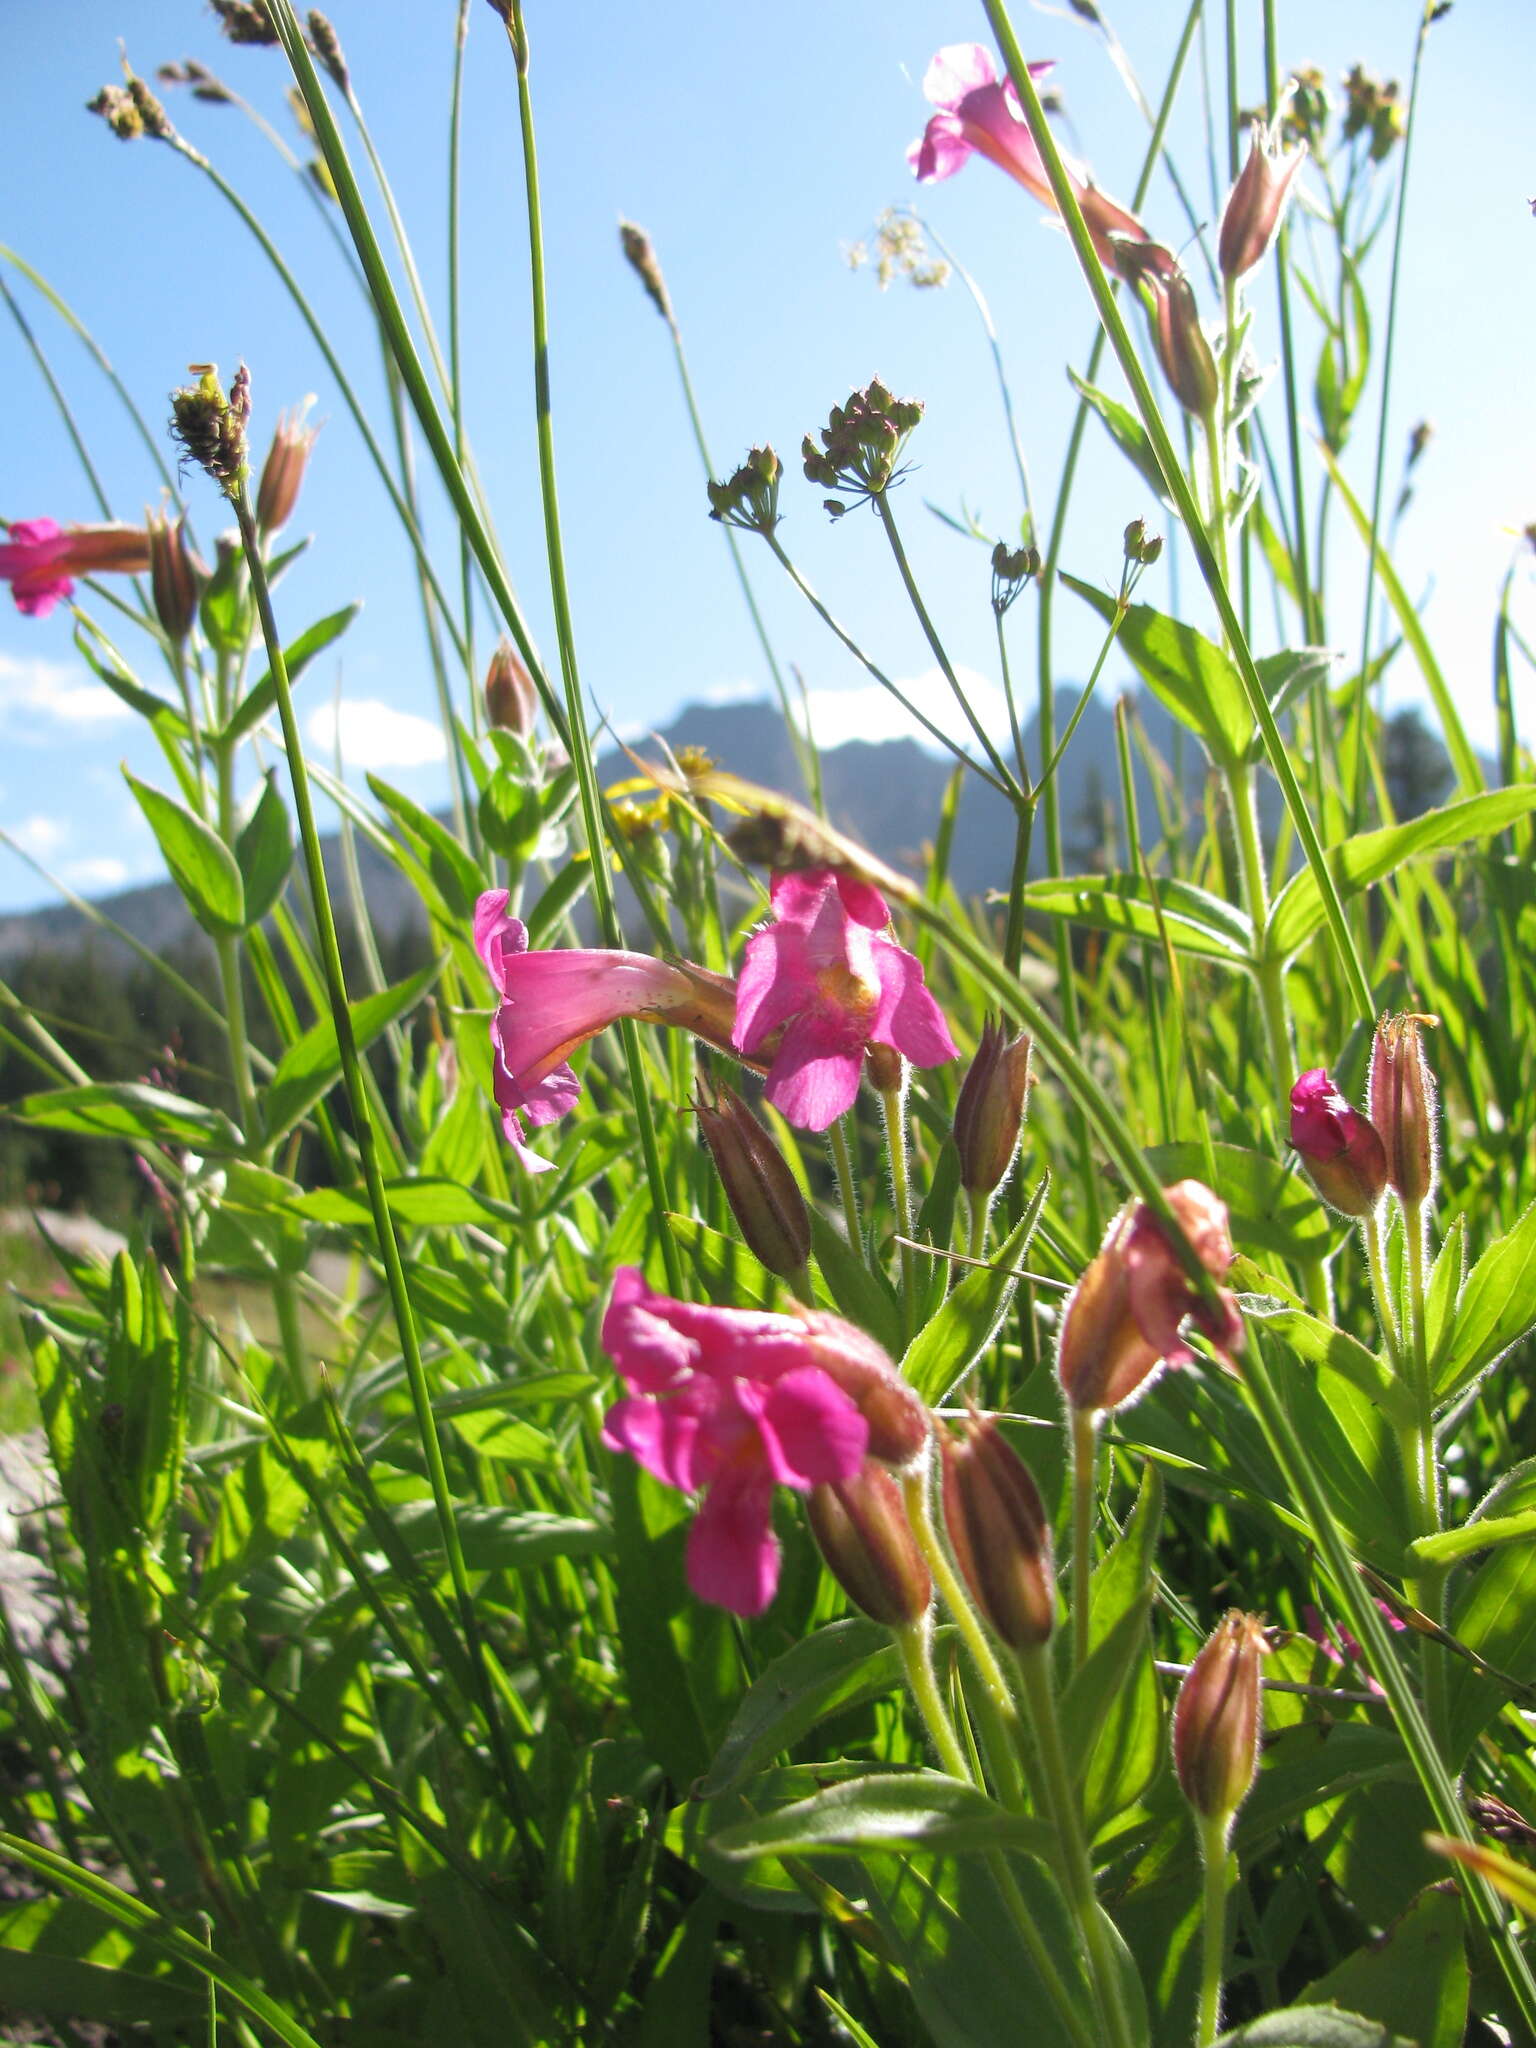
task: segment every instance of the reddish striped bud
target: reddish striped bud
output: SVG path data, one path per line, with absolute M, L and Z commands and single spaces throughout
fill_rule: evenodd
M 932 1422 L 930 1411 L 878 1342 L 859 1328 L 826 1311 L 802 1311 L 809 1362 L 821 1368 L 857 1404 L 869 1428 L 868 1455 L 895 1468 L 911 1467 L 927 1449 Z
M 858 1473 L 848 1480 L 818 1484 L 807 1494 L 807 1518 L 827 1566 L 853 1604 L 872 1619 L 892 1628 L 911 1626 L 927 1612 L 932 1598 L 931 1576 L 907 1517 L 900 1487 L 885 1466 L 868 1457 Z
M 277 531 L 292 518 L 318 429 L 303 424 L 309 407 L 314 402 L 311 396 L 293 411 L 280 415 L 271 445 L 262 470 L 256 498 L 256 523 L 263 536 Z
M 1373 1040 L 1368 1083 L 1368 1103 L 1371 1120 L 1380 1135 L 1385 1150 L 1387 1182 L 1407 1209 L 1422 1207 L 1432 1193 L 1436 1175 L 1436 1136 L 1437 1086 L 1421 1045 L 1420 1025 L 1437 1025 L 1438 1018 L 1409 1014 L 1380 1020 Z
M 1173 1761 L 1180 1788 L 1198 1815 L 1228 1827 L 1252 1788 L 1257 1769 L 1262 1728 L 1260 1658 L 1268 1646 L 1259 1617 L 1234 1609 L 1229 1611 L 1200 1651 L 1181 1685 L 1173 1716 Z
M 725 1083 L 716 1083 L 712 1101 L 701 1095 L 693 1104 L 702 1135 L 714 1161 L 732 1213 L 749 1248 L 767 1270 L 787 1280 L 804 1273 L 811 1246 L 810 1223 L 805 1201 L 791 1170 L 769 1134 L 739 1095 Z
M 971 1415 L 960 1438 L 941 1434 L 943 1507 L 946 1527 L 958 1566 L 983 1616 L 1002 1642 L 1018 1652 L 1038 1648 L 1049 1639 L 1056 1621 L 1056 1592 L 1049 1521 L 1038 1488 L 1027 1466 L 1001 1433 L 996 1418 Z
M 962 1185 L 973 1195 L 991 1195 L 1004 1181 L 1016 1154 L 1030 1079 L 1031 1040 L 1024 1034 L 1009 1041 L 1001 1021 L 988 1020 L 957 1097 L 953 1134 L 960 1161 Z
M 533 732 L 537 709 L 537 693 L 530 674 L 518 656 L 510 640 L 504 636 L 499 641 L 488 665 L 484 685 L 484 696 L 488 721 L 491 727 L 510 731 L 526 740 Z

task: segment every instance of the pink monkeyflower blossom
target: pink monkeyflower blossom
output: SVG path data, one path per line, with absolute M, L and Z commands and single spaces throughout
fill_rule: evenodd
M 525 1146 L 523 1120 L 538 1127 L 558 1120 L 573 1108 L 581 1085 L 566 1061 L 573 1050 L 623 1016 L 681 1026 L 728 1050 L 735 991 L 733 982 L 694 966 L 623 951 L 573 949 L 529 950 L 527 927 L 507 913 L 508 891 L 495 889 L 479 896 L 474 919 L 474 942 L 500 999 L 492 1024 L 495 1099 L 502 1112 L 504 1132 L 523 1164 L 532 1171 L 547 1171 L 551 1165 Z
M 5 540 L 0 542 L 0 580 L 11 584 L 16 607 L 25 615 L 43 617 L 74 592 L 73 575 L 108 571 L 141 573 L 150 567 L 150 543 L 147 531 L 118 523 L 63 526 L 45 517 L 10 523 Z
M 933 59 L 924 78 L 924 95 L 938 110 L 929 121 L 922 137 L 909 148 L 908 160 L 919 182 L 934 182 L 955 174 L 974 151 L 983 154 L 1055 212 L 1056 202 L 1042 158 L 1026 124 L 1012 79 L 998 78 L 991 55 L 982 45 L 964 44 L 942 48 Z M 1103 264 L 1115 267 L 1115 238 L 1145 241 L 1147 232 L 1134 217 L 1091 183 L 1085 167 L 1063 153 L 1063 163 Z M 1032 78 L 1052 69 L 1048 61 L 1029 65 Z
M 1383 1141 L 1374 1124 L 1344 1098 L 1325 1068 L 1303 1072 L 1291 1090 L 1290 1140 L 1324 1201 L 1344 1214 L 1361 1218 L 1375 1213 L 1387 1184 L 1387 1157 Z
M 780 1552 L 772 1527 L 773 1488 L 783 1483 L 800 1492 L 854 1478 L 863 1462 L 870 1429 L 856 1401 L 815 1363 L 806 1325 L 793 1316 L 688 1304 L 651 1292 L 637 1267 L 618 1270 L 601 1338 L 629 1391 L 607 1411 L 602 1438 L 610 1449 L 627 1452 L 659 1482 L 703 1497 L 687 1541 L 687 1582 L 698 1597 L 746 1617 L 763 1613 L 776 1591 Z
M 856 1100 L 866 1046 L 888 1046 L 921 1068 L 943 1063 L 958 1052 L 939 1007 L 925 985 L 921 963 L 886 934 L 890 916 L 883 896 L 871 885 L 824 868 L 779 873 L 769 886 L 774 921 L 749 938 L 739 981 L 733 1041 L 738 1052 L 751 1057 L 782 1026 L 782 1035 L 768 1069 L 765 1095 L 794 1125 L 814 1131 L 824 1130 Z
M 1093 1412 L 1118 1408 L 1137 1397 L 1165 1365 L 1180 1366 L 1195 1362 L 1181 1331 L 1187 1317 L 1226 1355 L 1242 1347 L 1243 1325 L 1234 1295 L 1219 1287 L 1217 1307 L 1209 1304 L 1195 1287 L 1156 1218 L 1144 1202 L 1132 1202 L 1114 1218 L 1100 1250 L 1069 1297 L 1062 1315 L 1056 1372 L 1071 1407 Z M 1206 1271 L 1217 1281 L 1225 1277 L 1234 1257 L 1226 1207 L 1210 1189 L 1188 1179 L 1165 1189 L 1164 1195 Z

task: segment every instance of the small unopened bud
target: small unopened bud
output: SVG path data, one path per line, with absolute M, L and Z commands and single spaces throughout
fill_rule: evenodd
M 221 31 L 232 44 L 260 47 L 275 45 L 279 38 L 264 0 L 210 0 L 210 5 L 218 20 Z
M 932 1598 L 931 1575 L 908 1520 L 900 1486 L 884 1465 L 868 1457 L 850 1480 L 815 1485 L 806 1497 L 807 1518 L 825 1563 L 852 1602 L 872 1619 L 892 1628 L 909 1627 L 927 1612 Z
M 1193 290 L 1182 272 L 1176 271 L 1166 282 L 1157 305 L 1154 334 L 1162 367 L 1176 398 L 1187 412 L 1201 420 L 1213 410 L 1219 393 L 1219 380 L 1214 357 L 1201 323 Z
M 619 228 L 622 251 L 657 310 L 670 325 L 673 319 L 669 296 L 662 272 L 649 237 L 637 224 L 621 219 Z
M 154 139 L 175 140 L 175 130 L 161 103 L 144 80 L 130 73 L 127 79 L 127 90 L 139 117 L 143 132 Z
M 946 1529 L 960 1570 L 983 1615 L 1000 1640 L 1016 1651 L 1036 1649 L 1048 1641 L 1056 1621 L 1056 1592 L 1049 1519 L 1030 1470 L 1001 1433 L 996 1418 L 972 1415 L 958 1439 L 945 1432 L 941 1437 L 943 1506 Z
M 1016 1154 L 1030 1079 L 1031 1040 L 1025 1034 L 1009 1040 L 1001 1021 L 986 1021 L 976 1052 L 959 1090 L 952 1133 L 960 1161 L 961 1183 L 972 1195 L 990 1195 L 1003 1183 Z
M 1324 1202 L 1344 1215 L 1360 1218 L 1373 1215 L 1379 1205 L 1387 1185 L 1387 1159 L 1381 1136 L 1371 1121 L 1346 1101 L 1325 1069 L 1303 1072 L 1291 1090 L 1290 1140 Z
M 867 1455 L 896 1469 L 913 1466 L 927 1448 L 932 1420 L 929 1410 L 877 1341 L 855 1326 L 827 1312 L 813 1309 L 801 1313 L 809 1362 L 819 1367 L 857 1404 L 869 1428 Z
M 87 110 L 97 114 L 105 120 L 119 140 L 132 140 L 144 135 L 144 126 L 140 113 L 131 95 L 122 87 L 107 84 L 87 104 Z
M 1144 566 L 1150 566 L 1160 557 L 1164 545 L 1162 535 L 1149 535 L 1145 519 L 1138 518 L 1128 523 L 1123 534 L 1123 549 L 1126 560 Z
M 530 674 L 518 656 L 510 640 L 504 636 L 499 641 L 488 666 L 484 686 L 484 696 L 488 721 L 492 727 L 510 731 L 526 740 L 533 732 L 537 708 L 537 693 Z
M 1305 148 L 1282 154 L 1271 130 L 1264 123 L 1254 123 L 1249 157 L 1231 192 L 1222 218 L 1218 246 L 1219 266 L 1224 277 L 1235 280 L 1253 269 L 1267 254 L 1279 230 L 1292 183 L 1304 160 Z
M 1198 1654 L 1180 1688 L 1173 1715 L 1173 1761 L 1180 1788 L 1198 1815 L 1227 1829 L 1251 1790 L 1257 1770 L 1262 1726 L 1260 1660 L 1268 1645 L 1258 1616 L 1231 1609 Z
M 787 1280 L 803 1275 L 811 1248 L 810 1222 L 804 1198 L 789 1167 L 771 1137 L 738 1094 L 726 1084 L 719 1083 L 710 1101 L 702 1093 L 693 1105 L 703 1137 L 716 1166 L 730 1209 L 750 1250 L 769 1271 Z
M 1387 1183 L 1407 1209 L 1421 1208 L 1433 1192 L 1436 1174 L 1436 1135 L 1437 1086 L 1420 1041 L 1420 1025 L 1437 1025 L 1438 1018 L 1409 1014 L 1380 1020 L 1373 1041 L 1368 1080 L 1368 1109 L 1385 1149 Z
M 175 646 L 186 641 L 196 620 L 206 569 L 195 557 L 187 544 L 185 515 L 173 521 L 150 511 L 145 517 L 149 542 L 151 589 L 156 616 L 164 632 Z
M 280 415 L 259 481 L 256 504 L 256 524 L 263 535 L 275 532 L 288 522 L 294 511 L 319 427 L 306 426 L 305 417 L 314 400 L 312 395 L 291 411 Z
M 216 365 L 195 364 L 188 367 L 200 379 L 196 385 L 181 388 L 171 393 L 173 436 L 182 443 L 188 457 L 198 463 L 230 496 L 247 474 L 247 427 L 250 408 L 249 373 L 242 363 L 227 396 L 219 382 Z

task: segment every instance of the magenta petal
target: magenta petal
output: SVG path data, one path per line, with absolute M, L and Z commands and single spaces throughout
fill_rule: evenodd
M 602 1437 L 608 1448 L 627 1452 L 659 1482 L 692 1493 L 699 1482 L 695 1463 L 702 1418 L 679 1407 L 676 1402 L 639 1397 L 619 1399 L 604 1417 Z
M 883 895 L 873 884 L 851 877 L 839 875 L 836 882 L 838 894 L 844 909 L 850 919 L 874 932 L 882 932 L 890 922 L 890 913 Z
M 805 1491 L 817 1483 L 851 1478 L 860 1468 L 868 1445 L 868 1423 L 855 1402 L 820 1367 L 806 1366 L 787 1374 L 766 1391 L 759 1427 L 765 1457 L 776 1481 Z
M 858 1093 L 863 1061 L 862 1046 L 850 1048 L 839 1033 L 827 1030 L 827 1019 L 809 1015 L 790 1027 L 770 1068 L 765 1088 L 766 1097 L 796 1127 L 821 1132 L 853 1105 Z
M 535 1173 L 541 1173 L 554 1170 L 555 1163 L 532 1150 L 525 1142 L 525 1132 L 516 1110 L 504 1109 L 502 1119 L 503 1134 L 524 1170 Z
M 698 1360 L 698 1345 L 655 1309 L 667 1306 L 663 1298 L 652 1296 L 637 1268 L 621 1268 L 617 1274 L 601 1331 L 601 1343 L 625 1381 L 638 1392 L 656 1392 L 675 1385 L 694 1370 Z
M 957 1050 L 938 1004 L 924 983 L 922 966 L 915 956 L 889 941 L 878 945 L 876 954 L 881 992 L 879 1011 L 869 1036 L 877 1042 L 892 1045 L 917 1067 L 930 1067 L 955 1057 Z
M 797 928 L 778 925 L 759 930 L 747 942 L 738 983 L 732 1038 L 737 1050 L 750 1054 L 777 1028 L 815 999 L 817 990 L 803 956 L 803 938 Z
M 510 897 L 507 890 L 484 891 L 478 898 L 473 918 L 473 942 L 499 993 L 503 990 L 501 967 L 501 957 L 504 950 L 516 953 L 527 949 L 527 931 L 520 921 L 510 918 L 506 912 Z
M 26 616 L 44 617 L 48 615 L 57 603 L 71 597 L 75 586 L 70 578 L 58 576 L 40 576 L 34 573 L 14 577 L 12 585 L 13 595 L 17 610 Z
M 923 80 L 923 91 L 930 104 L 945 110 L 952 110 L 967 93 L 994 83 L 997 75 L 991 54 L 983 45 L 971 43 L 947 46 L 939 50 L 931 61 Z
M 772 1482 L 761 1469 L 744 1473 L 722 1474 L 709 1489 L 689 1534 L 686 1556 L 688 1585 L 699 1598 L 747 1618 L 761 1614 L 771 1602 L 778 1582 L 779 1548 L 772 1530 Z
M 553 1123 L 568 1114 L 580 1097 L 582 1084 L 568 1065 L 563 1064 L 523 1092 L 522 1111 L 529 1123 L 537 1127 Z

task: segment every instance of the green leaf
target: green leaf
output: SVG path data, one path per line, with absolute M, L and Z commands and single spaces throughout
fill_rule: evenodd
M 1443 1568 L 1485 1550 L 1536 1536 L 1536 1505 L 1515 1514 L 1473 1520 L 1458 1528 L 1416 1539 L 1409 1547 L 1410 1555 L 1423 1564 Z
M 456 1183 L 439 1177 L 396 1179 L 385 1183 L 386 1204 L 394 1217 L 409 1228 L 456 1228 L 471 1224 L 494 1226 L 519 1219 L 517 1210 Z M 326 1188 L 295 1194 L 291 1205 L 296 1213 L 317 1222 L 357 1227 L 372 1225 L 372 1210 L 364 1190 Z
M 971 1270 L 952 1290 L 928 1324 L 914 1338 L 901 1361 L 901 1371 L 926 1403 L 936 1404 L 969 1372 L 996 1335 L 1017 1286 L 1015 1269 L 1025 1255 L 1050 1183 L 1043 1176 L 1017 1225 L 994 1251 L 991 1265 Z
M 69 2022 L 92 2022 L 122 2031 L 193 2029 L 208 2008 L 205 1994 L 178 1980 L 159 1978 L 60 1955 L 21 1951 L 8 1945 L 0 1947 L 0 2010 L 31 2013 Z
M 1477 1259 L 1462 1289 L 1460 1301 L 1432 1367 L 1437 1402 L 1447 1402 L 1473 1383 L 1480 1373 L 1536 1326 L 1536 1207 L 1532 1205 L 1508 1233 L 1494 1240 Z
M 284 663 L 290 685 L 294 685 L 313 658 L 345 631 L 361 608 L 361 602 L 353 602 L 309 627 L 284 652 Z M 259 725 L 276 704 L 276 686 L 269 669 L 257 681 L 241 700 L 224 730 L 223 738 L 230 741 L 239 740 Z
M 455 1519 L 467 1568 L 475 1572 L 536 1570 L 554 1559 L 612 1555 L 614 1540 L 610 1530 L 591 1519 L 495 1506 L 458 1509 Z M 441 1553 L 442 1531 L 435 1502 L 416 1499 L 392 1510 L 392 1518 L 413 1555 Z
M 1404 2032 L 1422 2048 L 1461 2048 L 1468 2017 L 1469 1976 L 1463 1936 L 1462 1909 L 1456 1896 L 1437 1887 L 1422 1891 L 1384 1936 L 1355 1951 L 1302 1994 L 1303 2005 L 1339 2006 L 1392 2030 Z
M 267 1141 L 272 1143 L 291 1129 L 340 1077 L 342 1069 L 335 1019 L 329 1014 L 318 1021 L 286 1050 L 264 1094 L 263 1107 Z M 440 958 L 403 982 L 349 1004 L 353 1035 L 360 1054 L 390 1026 L 411 1011 L 435 982 L 443 966 Z
M 696 1794 L 707 1799 L 726 1792 L 792 1746 L 822 1719 L 868 1700 L 887 1695 L 902 1683 L 902 1662 L 886 1628 L 862 1617 L 848 1617 L 811 1634 L 769 1665 L 745 1694 L 727 1734 Z
M 712 1301 L 747 1307 L 772 1308 L 776 1284 L 741 1238 L 716 1231 L 692 1216 L 669 1211 L 666 1223 L 676 1241 L 686 1249 L 696 1272 Z
M 244 652 L 252 627 L 252 613 L 244 558 L 239 545 L 219 548 L 213 574 L 204 586 L 199 614 L 202 631 L 216 655 L 236 658 Z
M 277 789 L 275 776 L 269 771 L 252 815 L 236 837 L 235 855 L 242 879 L 244 894 L 244 917 L 248 928 L 261 922 L 280 899 L 293 860 L 293 843 L 287 809 Z
M 448 829 L 421 806 L 371 773 L 367 778 L 369 789 L 395 820 L 423 864 L 449 916 L 467 928 L 472 919 L 475 903 L 486 882 L 477 864 Z
M 1238 766 L 1246 759 L 1253 739 L 1254 723 L 1237 668 L 1221 648 L 1185 624 L 1141 603 L 1127 607 L 1117 640 L 1151 690 L 1179 721 L 1196 734 L 1218 767 Z M 1114 598 L 1064 573 L 1061 580 L 1091 605 L 1108 624 L 1114 621 L 1119 607 Z
M 1337 657 L 1333 650 L 1317 647 L 1306 647 L 1261 657 L 1255 665 L 1266 698 L 1277 720 L 1301 696 L 1315 684 L 1327 681 Z M 1249 749 L 1249 761 L 1254 764 L 1264 759 L 1263 736 L 1256 733 Z
M 1074 1782 L 1081 1786 L 1090 1838 L 1142 1793 L 1155 1774 L 1163 1754 L 1161 1697 L 1153 1664 L 1149 1627 L 1157 1547 L 1162 1521 L 1163 1485 L 1160 1469 L 1150 1461 L 1144 1466 L 1140 1493 L 1132 1516 L 1093 1575 L 1090 1607 L 1091 1651 L 1066 1688 L 1061 1706 L 1063 1740 Z
M 1327 851 L 1325 858 L 1341 898 L 1348 898 L 1389 874 L 1411 858 L 1441 852 L 1475 839 L 1491 837 L 1536 808 L 1536 788 L 1527 785 L 1488 792 L 1424 813 L 1406 823 L 1360 834 Z M 1307 867 L 1293 875 L 1274 899 L 1264 943 L 1270 959 L 1289 960 L 1324 922 L 1324 912 L 1316 877 Z
M 1451 1606 L 1450 1633 L 1493 1668 L 1521 1684 L 1536 1682 L 1536 1545 L 1518 1543 L 1497 1549 L 1469 1576 Z M 1507 1699 L 1506 1689 L 1459 1657 L 1449 1669 L 1450 1721 L 1449 1765 L 1456 1770 L 1476 1737 Z M 1525 1515 L 1536 1509 L 1536 1459 L 1516 1465 L 1483 1501 L 1466 1527 Z
M 1415 2038 L 1398 2036 L 1375 2021 L 1334 2009 L 1299 2007 L 1273 2012 L 1220 2035 L 1213 2048 L 1420 2048 Z
M 99 679 L 123 702 L 148 721 L 162 734 L 177 739 L 188 738 L 188 730 L 184 714 L 167 700 L 141 685 L 123 665 L 113 649 L 104 645 L 99 655 L 83 625 L 77 625 L 74 636 L 76 649 Z
M 1242 911 L 1194 885 L 1170 877 L 1148 878 L 1138 874 L 1118 873 L 1105 876 L 1048 877 L 1026 884 L 1025 905 L 1047 916 L 1062 916 L 1090 927 L 1160 942 L 1159 907 L 1173 948 L 1232 966 L 1249 966 L 1253 953 L 1252 923 Z
M 1068 378 L 1080 396 L 1101 419 L 1115 444 L 1162 503 L 1169 506 L 1167 487 L 1150 441 L 1138 418 L 1130 409 L 1082 379 L 1068 367 Z
M 1262 1318 L 1265 1329 L 1302 1359 L 1338 1376 L 1381 1407 L 1397 1427 L 1416 1428 L 1418 1407 L 1411 1391 L 1387 1363 L 1347 1333 L 1298 1308 L 1250 1296 L 1241 1302 L 1245 1315 Z
M 884 1274 L 873 1271 L 832 1222 L 813 1204 L 809 1211 L 814 1255 L 819 1272 L 839 1312 L 879 1341 L 892 1356 L 899 1355 L 905 1342 L 900 1309 L 895 1293 Z
M 975 1787 L 940 1773 L 925 1770 L 899 1774 L 871 1773 L 837 1785 L 761 1817 L 725 1828 L 712 1838 L 715 1852 L 734 1860 L 749 1861 L 765 1855 L 815 1856 L 842 1850 L 905 1847 L 974 1852 L 1010 1846 L 1044 1858 L 1054 1853 L 1055 1833 L 1041 1820 L 1008 1812 Z
M 77 1132 L 89 1135 L 188 1147 L 206 1155 L 241 1151 L 245 1141 L 237 1127 L 220 1111 L 141 1083 L 96 1083 L 57 1089 L 29 1096 L 11 1107 L 10 1114 L 35 1127 Z
M 197 922 L 212 935 L 237 936 L 246 928 L 242 875 L 233 855 L 211 828 L 173 797 L 125 772 L 125 777 L 156 838 L 169 871 Z
M 1289 1261 L 1306 1262 L 1326 1254 L 1335 1228 L 1311 1184 L 1285 1160 L 1245 1147 L 1218 1141 L 1213 1147 L 1216 1170 L 1215 1189 L 1229 1209 L 1233 1240 L 1240 1249 L 1274 1255 Z M 1164 1185 L 1185 1178 L 1206 1179 L 1208 1171 L 1204 1146 L 1189 1142 L 1150 1147 L 1145 1155 Z
M 1453 1337 L 1465 1272 L 1466 1242 L 1466 1216 L 1460 1213 L 1455 1217 L 1446 1233 L 1433 1264 L 1426 1293 L 1425 1322 L 1425 1339 L 1433 1381 Z
M 531 948 L 537 949 L 548 944 L 562 921 L 585 891 L 590 881 L 590 864 L 582 860 L 573 860 L 561 869 L 529 912 L 526 920 Z

